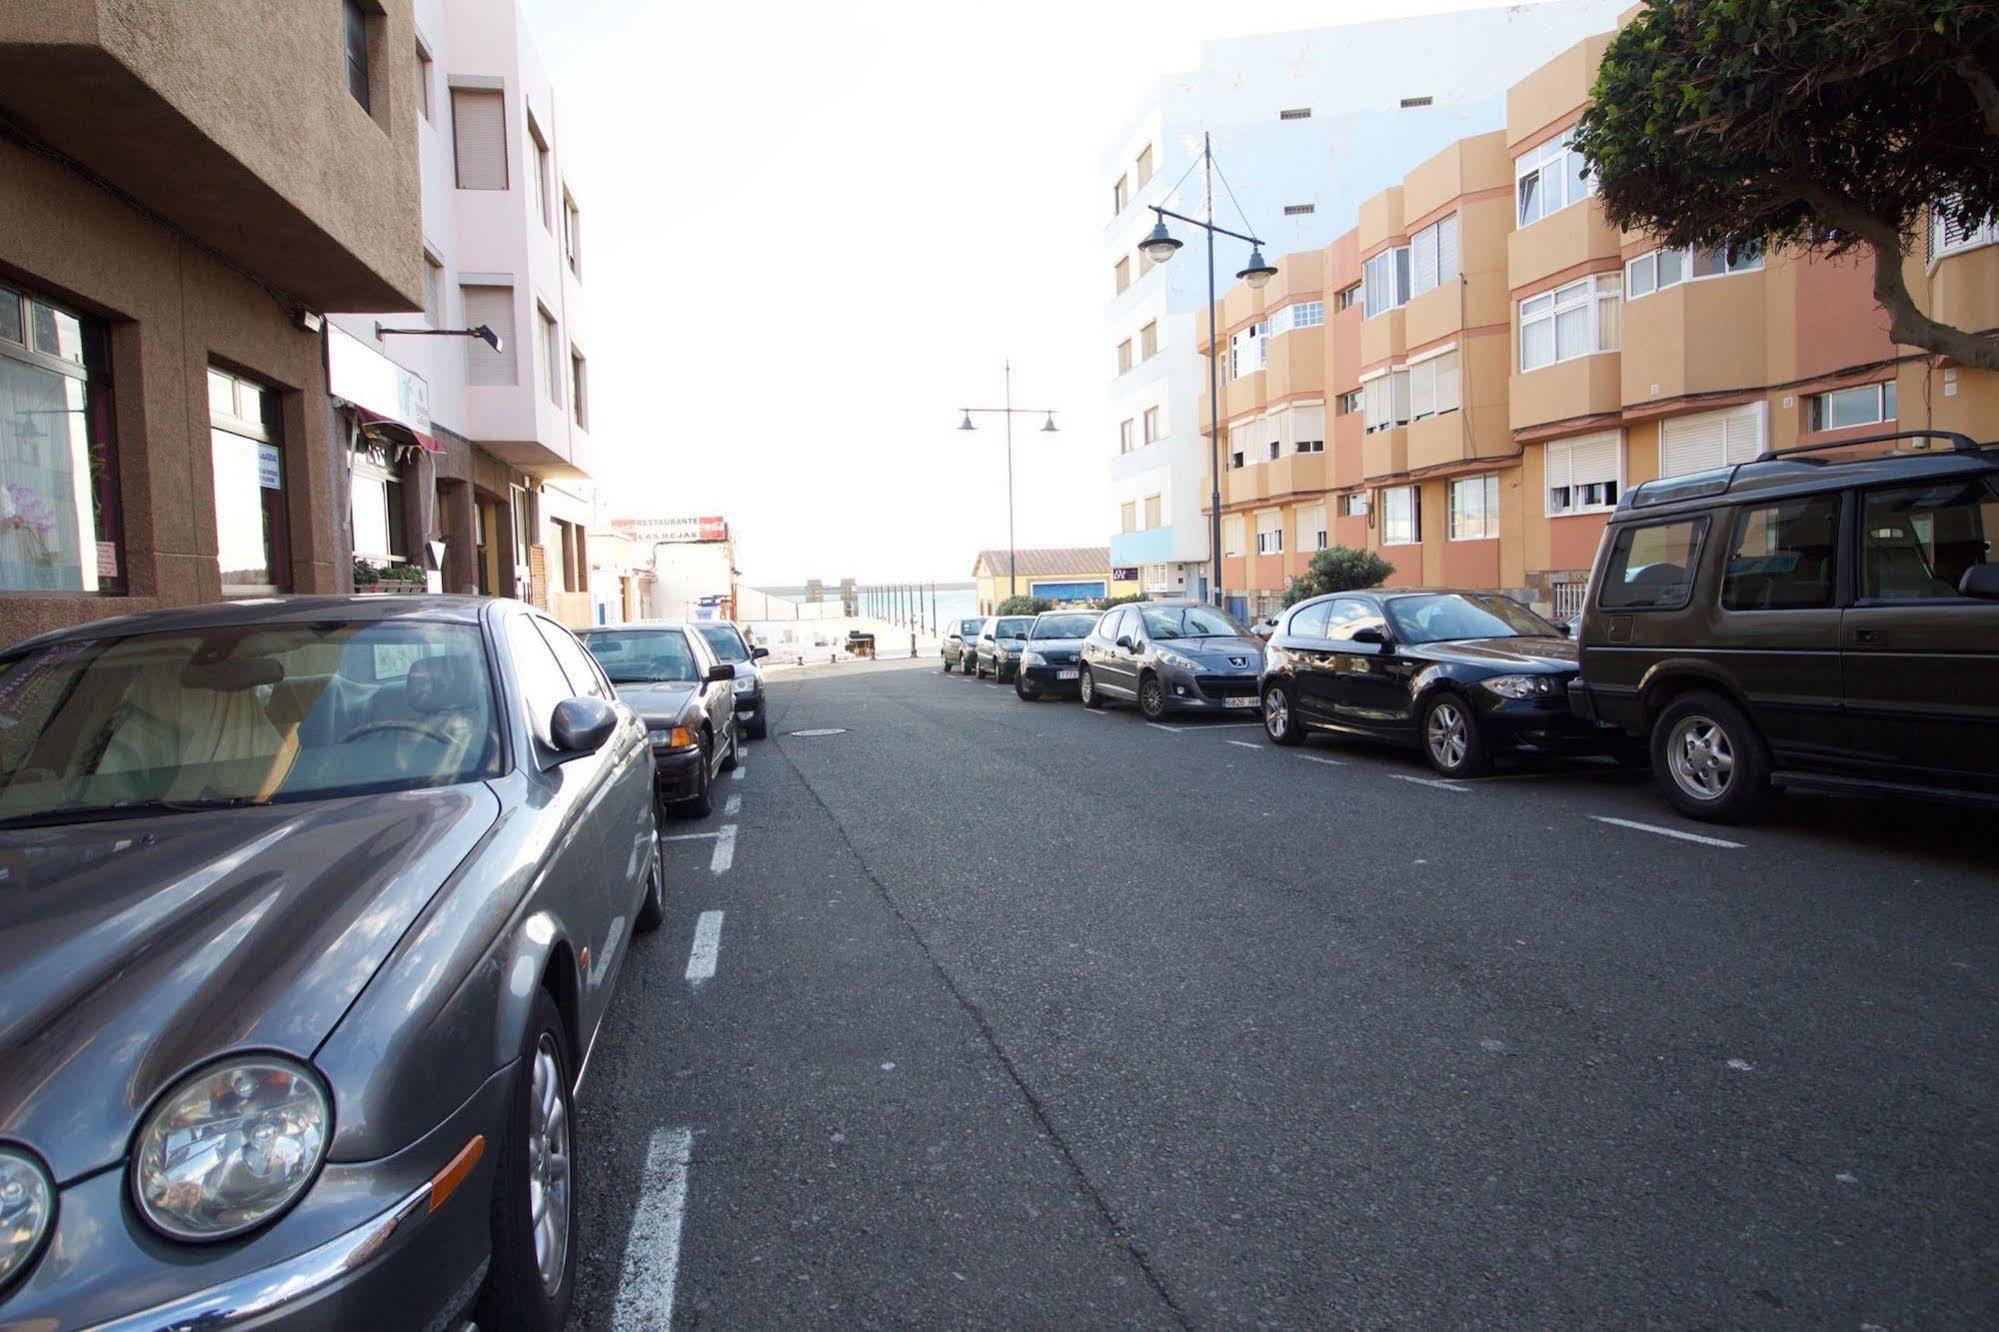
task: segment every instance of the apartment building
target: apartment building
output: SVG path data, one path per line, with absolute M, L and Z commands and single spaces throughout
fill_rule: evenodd
M 240 595 L 339 591 L 349 585 L 343 452 L 328 401 L 321 310 L 418 311 L 425 295 L 418 200 L 416 44 L 411 0 L 246 6 L 221 0 L 176 0 L 170 21 L 134 23 L 131 5 L 105 0 L 29 0 L 0 7 L 0 642 L 99 617 Z
M 590 434 L 582 189 L 565 154 L 558 97 L 513 0 L 415 0 L 403 51 L 421 186 L 421 235 L 413 244 L 422 269 L 422 307 L 405 315 L 342 314 L 331 317 L 329 362 L 344 444 L 354 555 L 373 564 L 411 568 L 440 590 L 518 596 L 575 625 L 591 624 L 617 602 L 592 604 L 588 534 L 593 518 L 596 453 Z M 464 333 L 490 328 L 499 346 Z
M 1111 213 L 1102 236 L 1107 305 L 1107 365 L 1119 448 L 1112 462 L 1112 564 L 1156 595 L 1207 596 L 1209 444 L 1200 405 L 1208 369 L 1197 348 L 1205 338 L 1206 275 L 1198 235 L 1170 265 L 1152 265 L 1137 246 L 1153 223 L 1152 203 L 1200 216 L 1206 207 L 1198 161 L 1204 131 L 1211 136 L 1224 179 L 1215 187 L 1215 214 L 1228 226 L 1256 231 L 1270 255 L 1323 247 L 1348 227 L 1363 198 L 1401 179 L 1408 163 L 1472 133 L 1504 125 L 1506 84 L 1582 37 L 1610 25 L 1624 0 L 1549 0 L 1543 3 L 1341 26 L 1205 43 L 1196 70 L 1164 79 L 1116 136 L 1102 168 Z M 1216 261 L 1225 284 L 1247 254 L 1225 239 Z
M 1265 290 L 1234 286 L 1217 305 L 1224 368 L 1224 580 L 1238 614 L 1268 613 L 1319 545 L 1373 549 L 1396 566 L 1391 585 L 1446 584 L 1504 589 L 1559 617 L 1576 612 L 1607 516 L 1624 490 L 1645 480 L 1746 460 L 1767 449 L 1901 429 L 1959 430 L 1986 439 L 1999 419 L 1999 377 L 1892 344 L 1864 260 L 1828 261 L 1790 253 L 1671 251 L 1607 223 L 1569 142 L 1609 36 L 1601 33 L 1572 46 L 1508 89 L 1506 128 L 1456 141 L 1359 205 L 1350 230 L 1321 249 L 1286 257 Z M 1999 225 L 1963 232 L 1936 224 L 1909 258 L 1909 284 L 1938 316 L 1975 331 L 1999 330 Z M 1321 402 L 1330 418 L 1326 458 L 1309 448 L 1293 425 Z M 1301 316 L 1324 303 L 1323 332 L 1300 339 Z

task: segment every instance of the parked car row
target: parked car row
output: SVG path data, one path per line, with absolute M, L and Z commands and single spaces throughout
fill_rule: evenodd
M 574 634 L 521 602 L 452 597 L 278 598 L 135 615 L 39 637 L 0 653 L 0 1225 L 0 1324 L 8 1327 L 395 1326 L 561 1327 L 572 1298 L 579 1198 L 573 1098 L 634 934 L 658 928 L 665 903 L 657 821 L 673 801 L 705 809 L 709 780 L 735 757 L 739 727 L 762 727 L 762 687 L 743 687 L 759 656 L 731 626 L 656 624 Z
M 1447 778 L 1477 778 L 1503 756 L 1600 755 L 1651 768 L 1665 799 L 1694 819 L 1748 819 L 1772 788 L 1886 791 L 1999 803 L 1999 449 L 1959 437 L 1904 433 L 1768 453 L 1756 461 L 1634 486 L 1612 514 L 1594 568 L 1578 633 L 1497 592 L 1447 588 L 1368 589 L 1309 598 L 1250 630 L 1215 608 L 1185 601 L 1135 602 L 1090 617 L 1071 612 L 959 621 L 945 645 L 945 663 L 1014 680 L 1023 700 L 1072 686 L 1086 708 L 1129 702 L 1151 721 L 1179 711 L 1255 713 L 1272 743 L 1295 746 L 1314 733 L 1367 737 L 1415 747 Z M 1825 451 L 1907 438 L 1944 439 L 1948 450 L 1832 460 Z

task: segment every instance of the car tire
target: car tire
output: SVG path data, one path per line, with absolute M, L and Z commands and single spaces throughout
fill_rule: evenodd
M 697 769 L 697 792 L 681 803 L 680 810 L 685 816 L 693 818 L 704 818 L 712 814 L 714 807 L 710 763 L 711 739 L 705 734 L 700 742 Z
M 1013 680 L 1017 697 L 1026 702 L 1034 702 L 1039 700 L 1041 696 L 1041 691 L 1039 687 L 1030 685 L 1017 671 Z
M 1167 698 L 1163 681 L 1149 672 L 1141 675 L 1138 687 L 1138 702 L 1140 711 L 1148 721 L 1157 722 L 1162 721 L 1168 712 Z
M 768 730 L 767 704 L 760 704 L 747 725 L 747 735 L 750 740 L 761 740 L 767 738 Z
M 645 892 L 634 918 L 634 933 L 650 933 L 656 930 L 663 921 L 664 901 L 664 877 L 662 859 L 656 852 L 647 879 Z
M 1091 671 L 1086 667 L 1079 670 L 1078 691 L 1079 699 L 1085 708 L 1093 710 L 1101 710 L 1104 706 L 1104 699 L 1096 689 Z
M 1683 815 L 1702 821 L 1734 823 L 1753 818 L 1768 797 L 1770 765 L 1765 744 L 1746 715 L 1725 697 L 1704 690 L 1681 695 L 1668 704 L 1652 725 L 1651 753 L 1654 776 L 1669 803 Z
M 942 658 L 942 669 L 943 673 L 947 674 L 951 673 L 952 667 L 952 661 L 947 657 Z
M 1436 771 L 1448 778 L 1456 779 L 1480 776 L 1490 770 L 1490 759 L 1471 704 L 1460 694 L 1447 691 L 1435 696 L 1424 709 L 1419 735 L 1425 756 Z
M 491 1260 L 488 1278 L 479 1300 L 475 1321 L 483 1329 L 516 1329 L 520 1332 L 555 1332 L 565 1326 L 573 1294 L 577 1246 L 575 1118 L 572 1087 L 574 1059 L 565 1022 L 549 993 L 538 989 L 523 1038 L 503 1138 L 497 1145 L 491 1212 Z M 543 1236 L 533 1210 L 537 1182 L 547 1203 L 560 1202 L 561 1220 Z M 557 1190 L 546 1172 L 560 1170 L 561 1188 Z
M 1279 681 L 1271 684 L 1265 691 L 1263 701 L 1264 723 L 1267 737 L 1275 744 L 1288 747 L 1301 744 L 1306 736 L 1298 720 L 1294 691 L 1289 684 Z
M 732 720 L 729 729 L 729 748 L 722 761 L 722 771 L 733 771 L 738 767 L 740 760 L 740 745 L 741 735 L 739 725 Z

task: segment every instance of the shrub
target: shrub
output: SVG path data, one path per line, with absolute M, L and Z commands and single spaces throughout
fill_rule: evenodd
M 1110 609 L 1121 605 L 1149 601 L 1148 595 L 1144 593 L 1133 593 L 1114 597 L 1107 597 L 1098 601 L 1095 608 L 1101 611 Z
M 1336 546 L 1317 552 L 1313 557 L 1307 573 L 1294 578 L 1284 598 L 1286 608 L 1312 596 L 1379 586 L 1395 572 L 1395 567 L 1374 552 L 1342 546 Z
M 1027 595 L 1015 595 L 1000 603 L 994 613 L 999 616 L 1013 616 L 1038 614 L 1052 609 L 1052 602 L 1046 599 L 1037 598 Z

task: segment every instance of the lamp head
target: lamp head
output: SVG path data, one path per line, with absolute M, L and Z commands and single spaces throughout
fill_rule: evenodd
M 1046 422 L 1042 428 L 1042 433 L 1047 433 L 1058 432 L 1058 427 L 1054 423 L 1052 412 L 1047 415 Z
M 488 325 L 482 324 L 471 330 L 473 335 L 486 343 L 497 353 L 502 351 L 502 338 Z
M 1167 232 L 1163 216 L 1156 218 L 1155 228 L 1141 244 L 1140 248 L 1154 264 L 1168 262 L 1184 243 Z
M 968 410 L 964 414 L 962 423 L 957 429 L 961 431 L 972 431 L 976 429 L 975 425 Z
M 1262 289 L 1276 275 L 1277 269 L 1266 262 L 1261 254 L 1259 247 L 1253 247 L 1248 266 L 1237 273 L 1237 277 L 1248 284 L 1253 289 Z

